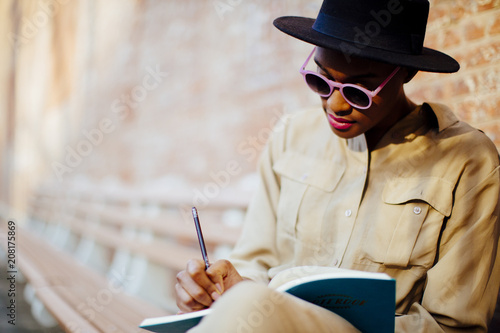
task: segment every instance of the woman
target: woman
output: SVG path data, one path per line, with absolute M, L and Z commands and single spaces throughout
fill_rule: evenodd
M 459 64 L 448 55 L 423 47 L 429 5 L 427 1 L 353 1 L 325 0 L 317 18 L 282 17 L 275 20 L 275 26 L 286 33 L 316 46 L 300 70 L 310 88 L 321 96 L 322 110 L 311 110 L 289 117 L 281 130 L 275 132 L 262 156 L 259 167 L 261 184 L 247 214 L 244 230 L 230 261 L 215 261 L 206 272 L 202 261 L 192 260 L 178 276 L 177 303 L 182 312 L 194 311 L 213 305 L 214 310 L 194 331 L 316 332 L 357 331 L 353 325 L 332 313 L 314 305 L 286 296 L 284 301 L 263 284 L 242 282 L 247 279 L 266 284 L 278 273 L 291 267 L 307 265 L 337 267 L 365 271 L 384 272 L 396 279 L 396 332 L 485 331 L 494 309 L 500 279 L 497 255 L 499 231 L 498 213 L 499 179 L 499 160 L 495 146 L 483 133 L 458 120 L 446 106 L 429 103 L 415 105 L 405 94 L 403 87 L 419 71 L 450 73 L 459 70 Z M 254 326 L 251 317 L 264 304 L 272 304 L 272 311 Z M 307 69 L 313 59 L 318 68 L 317 72 Z

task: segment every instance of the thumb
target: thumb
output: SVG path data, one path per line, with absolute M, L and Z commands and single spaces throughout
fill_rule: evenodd
M 220 295 L 222 295 L 223 292 L 224 294 L 224 279 L 222 275 L 218 274 L 214 276 L 211 276 L 212 282 L 214 283 L 215 287 L 216 290 L 214 291 L 216 292 Z
M 219 269 L 216 268 L 218 267 L 211 266 L 207 271 L 207 274 L 212 281 L 214 285 L 212 286 L 214 286 L 213 290 L 209 290 L 211 297 L 215 300 L 221 296 L 223 294 L 225 290 L 224 285 L 224 278 L 225 276 L 224 272 Z M 209 269 L 211 268 L 214 267 L 214 269 L 213 270 Z

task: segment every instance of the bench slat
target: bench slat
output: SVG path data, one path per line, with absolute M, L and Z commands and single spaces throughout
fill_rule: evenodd
M 114 293 L 110 290 L 109 281 L 74 261 L 71 257 L 44 243 L 26 229 L 18 229 L 18 243 L 19 267 L 35 289 L 35 295 L 46 305 L 47 309 L 57 320 L 63 329 L 70 331 L 80 328 L 82 332 L 137 332 L 139 323 L 146 317 L 168 315 L 168 312 L 154 307 L 139 299 L 125 294 L 121 291 Z M 110 298 L 103 298 L 104 294 L 113 296 Z

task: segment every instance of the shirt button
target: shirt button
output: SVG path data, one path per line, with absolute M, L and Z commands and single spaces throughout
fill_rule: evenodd
M 332 266 L 337 266 L 339 261 L 338 259 L 334 259 L 332 263 L 334 265 Z
M 301 177 L 302 182 L 303 181 L 307 179 L 309 175 L 306 173 L 307 174 L 303 174 Z
M 414 214 L 419 215 L 421 212 L 422 211 L 420 207 L 417 206 L 416 208 L 415 206 L 413 210 Z
M 345 211 L 345 215 L 346 217 L 350 217 L 352 215 L 352 211 L 348 209 L 348 210 Z

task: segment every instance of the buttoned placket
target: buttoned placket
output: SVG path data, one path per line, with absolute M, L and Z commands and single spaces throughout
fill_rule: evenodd
M 344 177 L 350 184 L 344 183 L 339 184 L 341 188 L 350 188 L 346 193 L 355 193 L 349 198 L 339 203 L 340 211 L 333 211 L 326 215 L 331 216 L 332 219 L 337 219 L 337 221 L 325 221 L 325 223 L 336 223 L 341 236 L 335 238 L 337 244 L 332 244 L 336 250 L 331 261 L 331 265 L 340 267 L 349 244 L 356 221 L 357 215 L 361 202 L 364 188 L 367 181 L 368 171 L 368 152 L 364 135 L 351 139 L 347 140 L 346 150 L 347 166 Z M 332 195 L 342 195 L 337 192 Z M 324 218 L 331 218 L 326 216 Z

